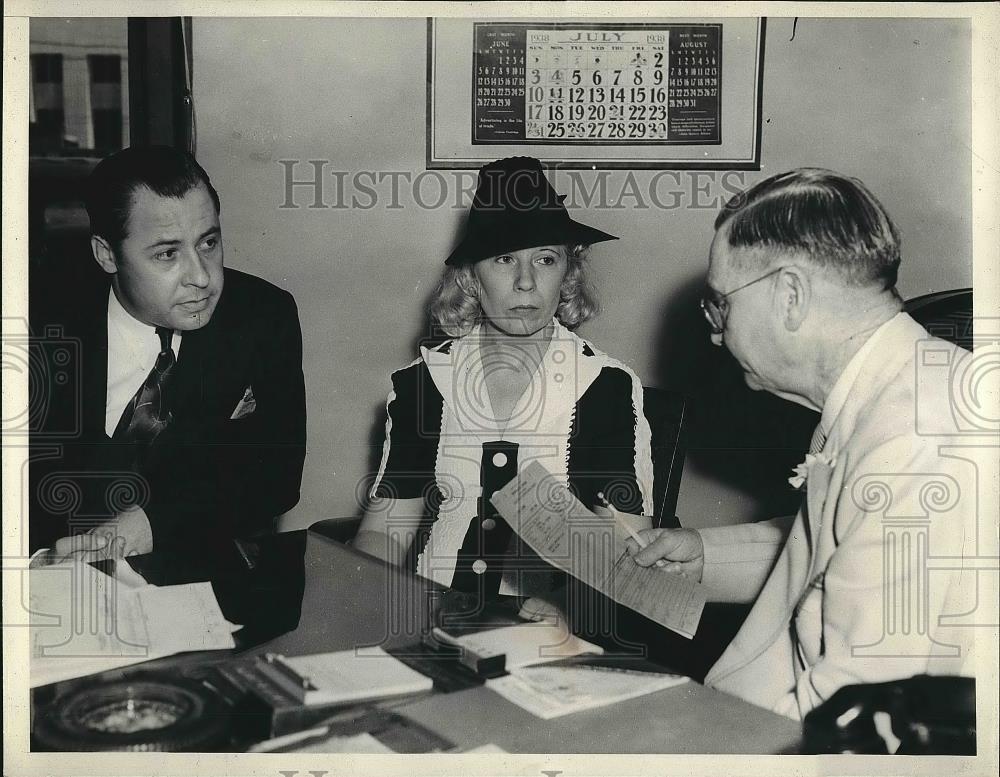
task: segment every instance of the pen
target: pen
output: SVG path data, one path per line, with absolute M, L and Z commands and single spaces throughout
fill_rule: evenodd
M 645 548 L 648 544 L 621 516 L 617 509 L 608 501 L 603 492 L 597 492 L 597 499 L 611 512 L 612 516 L 628 533 L 636 542 L 641 549 Z M 658 559 L 655 565 L 662 568 L 666 566 L 666 562 L 662 559 Z

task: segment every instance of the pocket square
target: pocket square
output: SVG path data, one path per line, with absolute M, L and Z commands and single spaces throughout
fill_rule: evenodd
M 244 394 L 231 415 L 229 420 L 237 420 L 252 414 L 256 408 L 256 401 L 253 392 L 252 387 L 248 386 L 245 390 Z

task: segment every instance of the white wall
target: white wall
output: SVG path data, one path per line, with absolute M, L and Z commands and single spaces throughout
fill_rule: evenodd
M 357 511 L 356 487 L 380 452 L 381 428 L 377 425 L 391 370 L 410 362 L 425 325 L 422 306 L 456 237 L 462 208 L 418 208 L 405 184 L 397 208 L 388 207 L 389 182 L 376 186 L 382 197 L 374 208 L 308 208 L 313 194 L 297 189 L 298 208 L 283 209 L 285 172 L 278 160 L 299 160 L 296 177 L 312 174 L 306 160 L 326 160 L 326 203 L 336 202 L 334 171 L 392 171 L 418 175 L 425 167 L 425 74 L 426 24 L 424 20 L 254 19 L 195 19 L 193 37 L 199 156 L 221 193 L 227 262 L 288 288 L 297 298 L 303 327 L 309 420 L 309 446 L 301 503 L 285 520 L 289 527 Z M 764 73 L 762 170 L 744 176 L 746 186 L 774 173 L 802 165 L 827 166 L 863 179 L 883 201 L 904 235 L 904 259 L 900 288 L 905 297 L 970 284 L 969 27 L 963 20 L 799 20 L 793 41 L 791 20 L 769 20 Z M 590 209 L 577 217 L 623 238 L 594 248 L 593 272 L 605 311 L 581 331 L 606 351 L 633 365 L 644 382 L 696 393 L 692 444 L 678 512 L 692 526 L 757 518 L 792 498 L 780 474 L 808 438 L 809 414 L 742 388 L 725 353 L 711 352 L 696 308 L 715 212 L 705 201 L 725 195 L 721 182 L 682 174 L 676 183 L 661 179 L 661 202 L 677 196 L 683 207 L 639 209 L 627 198 L 622 208 Z M 618 171 L 608 176 L 608 191 L 620 191 L 628 174 Z M 436 199 L 438 180 L 426 179 L 423 201 Z M 653 173 L 636 171 L 632 179 L 647 190 Z M 707 194 L 691 196 L 692 185 L 708 186 Z M 564 192 L 568 181 L 561 172 L 555 182 Z

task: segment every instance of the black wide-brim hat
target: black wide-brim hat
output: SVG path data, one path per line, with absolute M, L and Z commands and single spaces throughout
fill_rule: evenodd
M 487 164 L 479 172 L 478 187 L 468 215 L 464 237 L 446 260 L 446 266 L 473 264 L 483 259 L 513 251 L 548 245 L 582 244 L 586 245 L 619 238 L 610 234 L 575 221 L 569 215 L 563 203 L 565 196 L 557 194 L 546 178 L 540 161 L 530 157 L 510 157 Z

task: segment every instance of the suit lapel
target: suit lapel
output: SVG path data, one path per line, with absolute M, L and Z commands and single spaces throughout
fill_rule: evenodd
M 171 402 L 177 424 L 172 425 L 175 431 L 182 429 L 188 434 L 198 435 L 206 414 L 215 417 L 223 410 L 217 403 L 227 403 L 231 399 L 225 394 L 232 393 L 232 379 L 239 380 L 237 367 L 238 355 L 243 353 L 239 328 L 234 324 L 230 298 L 224 290 L 211 320 L 204 327 L 183 333 L 171 393 Z M 232 411 L 239 399 L 237 395 L 226 412 Z
M 818 459 L 813 462 L 808 471 L 809 472 L 806 482 L 806 519 L 804 523 L 810 552 L 814 555 L 818 538 L 820 533 L 825 505 L 828 497 L 830 484 L 832 476 L 832 467 L 824 460 Z
M 180 352 L 177 363 L 172 390 L 173 395 L 171 402 L 176 414 L 183 413 L 186 408 L 195 407 L 204 397 L 205 358 L 210 338 L 205 337 L 206 332 L 202 329 L 190 331 L 183 334 Z

